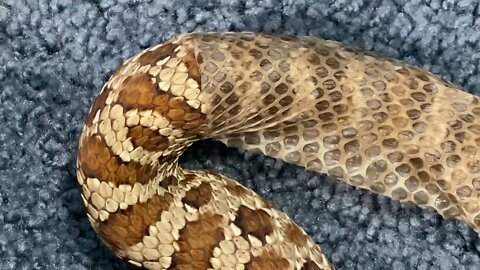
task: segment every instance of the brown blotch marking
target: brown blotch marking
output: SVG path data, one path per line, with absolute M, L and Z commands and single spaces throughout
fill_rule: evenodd
M 158 83 L 159 79 L 153 80 L 150 74 L 139 73 L 130 76 L 125 79 L 120 87 L 120 91 L 117 103 L 123 106 L 126 111 L 137 108 L 140 110 L 153 110 L 169 120 L 171 125 L 176 128 L 182 128 L 188 130 L 193 130 L 205 124 L 205 117 L 198 109 L 195 109 L 188 105 L 185 98 L 173 96 L 170 92 L 164 92 L 158 89 Z
M 121 210 L 113 214 L 104 222 L 100 224 L 98 230 L 100 235 L 107 245 L 109 245 L 114 251 L 124 250 L 130 246 L 142 241 L 143 237 L 148 234 L 148 228 L 160 220 L 162 212 L 168 210 L 173 201 L 174 196 L 170 193 L 166 193 L 162 196 L 157 195 L 149 199 L 144 203 L 140 203 L 130 206 L 126 210 Z
M 127 77 L 125 79 L 119 87 L 120 91 L 117 102 L 124 106 L 125 110 L 128 110 L 136 108 L 143 109 L 150 109 L 154 108 L 153 102 L 155 95 L 155 91 L 159 92 L 158 91 L 158 84 L 152 80 L 152 76 L 146 73 L 137 73 L 139 74 L 134 74 Z
M 167 43 L 162 46 L 159 47 L 152 51 L 147 51 L 143 53 L 137 58 L 136 62 L 137 62 L 142 65 L 146 65 L 150 64 L 151 66 L 155 66 L 158 61 L 165 58 L 166 57 L 171 56 L 171 58 L 174 54 L 174 50 L 179 46 L 171 43 Z
M 253 210 L 243 205 L 241 205 L 236 213 L 236 217 L 233 223 L 242 230 L 242 236 L 247 239 L 249 234 L 250 234 L 261 240 L 264 245 L 266 242 L 266 236 L 273 232 L 273 224 L 270 215 L 262 209 L 258 210 Z
M 143 147 L 143 149 L 150 151 L 162 151 L 168 148 L 170 143 L 167 137 L 160 135 L 157 130 L 153 130 L 153 129 L 141 126 L 136 126 L 132 128 L 129 128 L 127 136 L 132 138 L 132 143 L 134 147 Z
M 198 187 L 192 188 L 188 191 L 186 192 L 185 196 L 182 200 L 182 202 L 198 209 L 202 206 L 205 205 L 213 199 L 213 189 L 211 185 L 207 182 L 202 182 Z
M 183 61 L 187 67 L 188 71 L 188 77 L 194 79 L 198 84 L 201 90 L 201 76 L 199 64 L 197 60 L 195 58 L 194 52 L 191 50 L 189 50 L 186 55 L 183 59 Z
M 257 256 L 258 257 L 253 257 L 249 263 L 245 264 L 245 270 L 282 270 L 290 269 L 289 263 L 287 259 L 281 257 L 272 250 L 264 250 L 261 255 Z
M 180 236 L 178 242 L 180 249 L 179 251 L 173 254 L 170 269 L 178 269 L 201 270 L 212 267 L 209 261 L 213 254 L 213 250 L 224 238 L 222 223 L 222 216 L 206 213 L 199 215 L 198 220 L 190 222 L 187 222 L 186 226 L 179 232 Z
M 151 109 L 170 120 L 172 126 L 176 128 L 182 128 L 190 134 L 198 133 L 198 128 L 204 125 L 206 116 L 201 113 L 200 108 L 195 109 L 188 105 L 185 98 L 173 96 L 170 91 L 165 92 L 159 89 L 158 83 L 161 81 L 158 76 L 154 77 L 147 73 L 138 73 L 127 76 L 119 86 L 120 90 L 117 103 L 123 106 L 126 111 L 137 108 L 140 110 L 147 110 Z M 176 46 L 170 45 L 162 47 L 152 52 L 146 52 L 137 60 L 141 65 L 154 64 L 160 59 L 166 55 L 171 55 Z M 201 81 L 199 67 L 191 51 L 181 60 L 187 65 L 189 78 L 196 80 L 200 87 Z M 98 103 L 103 104 L 106 97 L 105 95 Z
M 307 260 L 302 266 L 301 270 L 321 270 L 321 268 L 314 262 L 310 260 Z
M 154 82 L 151 75 L 142 73 L 141 73 L 128 76 L 120 87 L 121 91 L 118 98 L 117 103 L 123 105 L 126 110 L 137 108 L 140 110 L 146 110 L 151 109 L 172 120 L 176 120 L 183 119 L 184 115 L 192 113 L 200 113 L 198 111 L 188 105 L 183 97 L 176 97 L 170 94 L 170 92 L 164 92 L 158 89 L 158 83 Z
M 143 184 L 149 182 L 157 174 L 157 165 L 141 165 L 140 163 L 132 161 L 128 162 L 123 162 L 120 157 L 114 155 L 103 139 L 100 135 L 93 135 L 82 139 L 82 145 L 79 150 L 78 160 L 79 160 L 81 170 L 83 171 L 86 177 L 96 178 L 101 181 L 111 182 L 118 185 L 123 184 L 133 184 L 136 182 Z
M 170 125 L 175 128 L 179 128 L 184 129 L 186 134 L 198 134 L 202 132 L 205 122 L 206 116 L 199 111 L 189 106 L 186 102 L 185 98 L 181 97 L 171 97 L 168 103 L 169 110 L 166 116 L 168 118 L 171 120 Z
M 308 241 L 308 238 L 302 231 L 298 226 L 292 223 L 288 223 L 284 228 L 285 234 L 289 241 L 300 247 L 305 247 Z

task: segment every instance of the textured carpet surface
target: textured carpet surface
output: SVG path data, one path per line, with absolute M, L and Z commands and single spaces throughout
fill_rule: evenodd
M 330 0 L 236 1 L 232 0 L 200 1 L 103 0 L 99 1 L 49 0 L 0 0 L 0 269 L 127 269 L 126 264 L 117 260 L 100 242 L 87 222 L 75 184 L 75 163 L 77 143 L 81 125 L 93 99 L 103 84 L 121 62 L 144 48 L 166 40 L 176 33 L 196 31 L 262 31 L 308 35 L 337 40 L 390 55 L 421 66 L 438 74 L 471 92 L 480 93 L 480 73 L 478 69 L 480 54 L 480 16 L 477 1 L 431 0 L 374 0 Z M 227 175 L 254 189 L 290 215 L 312 235 L 339 269 L 480 269 L 480 237 L 460 222 L 451 220 L 445 221 L 433 212 L 405 205 L 353 188 L 329 178 L 275 160 L 229 148 L 214 142 L 200 142 L 186 153 L 181 162 L 192 168 L 208 168 Z

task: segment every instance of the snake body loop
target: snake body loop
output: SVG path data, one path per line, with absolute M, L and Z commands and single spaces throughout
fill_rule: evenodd
M 401 201 L 433 208 L 445 217 L 461 219 L 478 232 L 480 227 L 480 109 L 479 98 L 461 90 L 427 71 L 392 59 L 335 42 L 308 37 L 252 33 L 197 33 L 179 35 L 165 43 L 149 48 L 125 62 L 104 86 L 87 116 L 80 140 L 77 167 L 78 182 L 90 222 L 105 244 L 117 254 L 136 266 L 149 269 L 334 269 L 317 244 L 288 217 L 252 191 L 226 177 L 212 172 L 186 170 L 178 167 L 178 158 L 194 141 L 209 138 L 219 140 L 228 145 L 254 151 L 336 177 L 343 181 Z

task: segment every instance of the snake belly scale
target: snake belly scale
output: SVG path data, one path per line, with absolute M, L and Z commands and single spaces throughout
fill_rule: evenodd
M 178 166 L 178 158 L 194 141 L 209 138 L 219 140 L 230 146 L 260 152 L 275 158 L 335 177 L 350 184 L 402 201 L 434 209 L 445 218 L 458 218 L 478 231 L 480 227 L 480 106 L 478 98 L 426 71 L 390 58 L 339 43 L 310 37 L 257 33 L 192 33 L 179 35 L 166 42 L 147 49 L 125 62 L 104 86 L 86 118 L 79 144 L 77 164 L 77 178 L 89 221 L 104 243 L 133 266 L 145 269 L 334 269 L 317 244 L 285 214 L 252 191 L 233 180 L 213 172 L 186 170 Z

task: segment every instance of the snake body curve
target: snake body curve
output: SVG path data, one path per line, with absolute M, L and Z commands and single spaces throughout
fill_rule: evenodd
M 147 49 L 125 62 L 104 86 L 86 118 L 79 144 L 77 177 L 89 221 L 104 243 L 118 255 L 138 268 L 153 269 L 333 269 L 320 247 L 285 214 L 277 210 L 268 202 L 233 180 L 213 172 L 185 170 L 178 166 L 178 158 L 194 141 L 207 138 L 219 140 L 230 146 L 256 151 L 316 171 L 328 174 L 346 182 L 401 201 L 432 208 L 446 218 L 458 218 L 480 232 L 480 99 L 426 71 L 390 58 L 332 41 L 321 40 L 311 37 L 254 33 L 194 33 L 179 35 L 164 43 Z

